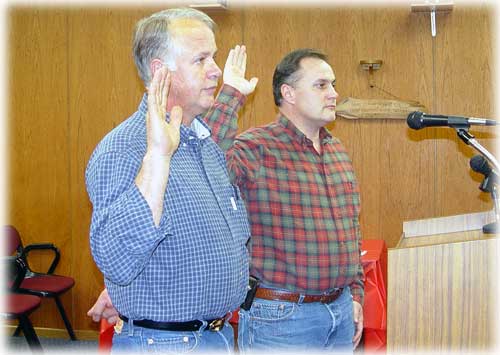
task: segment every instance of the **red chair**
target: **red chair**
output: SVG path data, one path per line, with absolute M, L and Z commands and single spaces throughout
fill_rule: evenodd
M 6 319 L 16 319 L 20 322 L 18 328 L 22 330 L 30 348 L 34 352 L 41 352 L 42 350 L 40 342 L 29 318 L 29 315 L 40 306 L 41 300 L 38 296 L 13 293 L 17 291 L 27 271 L 27 267 L 21 259 L 15 257 L 5 258 L 9 263 L 9 276 L 7 282 L 9 291 L 6 295 L 6 302 L 2 307 L 1 316 Z
M 10 255 L 15 254 L 27 265 L 27 272 L 20 284 L 17 292 L 35 296 L 53 298 L 59 311 L 71 340 L 77 340 L 60 298 L 61 295 L 73 287 L 74 283 L 74 278 L 52 274 L 57 266 L 60 259 L 60 252 L 52 243 L 32 244 L 23 247 L 19 233 L 14 226 L 8 225 L 4 227 L 3 235 L 7 242 L 6 254 Z M 45 273 L 34 272 L 29 268 L 28 255 L 33 250 L 50 250 L 54 252 L 54 258 L 47 272 Z M 15 335 L 21 331 L 21 326 L 16 329 Z

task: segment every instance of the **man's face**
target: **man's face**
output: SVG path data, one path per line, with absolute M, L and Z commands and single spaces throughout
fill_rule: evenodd
M 307 124 L 322 127 L 335 120 L 335 116 L 336 100 L 339 96 L 335 89 L 335 76 L 333 71 L 329 64 L 318 58 L 303 58 L 300 63 L 301 69 L 297 72 L 299 79 L 293 85 L 293 89 L 295 96 L 295 103 L 294 108 L 297 114 L 302 117 Z
M 221 71 L 213 59 L 217 49 L 213 32 L 204 24 L 198 21 L 190 19 L 173 20 L 171 30 L 176 46 L 176 54 L 175 58 L 176 68 L 171 74 L 172 82 L 169 97 L 169 102 L 182 107 L 184 117 L 188 119 L 207 111 L 213 103 L 218 80 L 221 75 Z

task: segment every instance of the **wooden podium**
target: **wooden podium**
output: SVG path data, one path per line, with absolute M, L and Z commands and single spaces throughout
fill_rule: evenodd
M 495 344 L 495 326 L 494 322 L 497 317 L 497 280 L 498 235 L 483 234 L 481 229 L 483 225 L 491 221 L 493 214 L 489 212 L 405 222 L 403 228 L 403 235 L 397 246 L 388 250 L 387 325 L 387 353 L 405 353 L 417 351 L 471 351 L 490 350 Z

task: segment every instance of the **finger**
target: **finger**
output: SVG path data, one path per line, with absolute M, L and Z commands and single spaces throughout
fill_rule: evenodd
M 162 82 L 162 89 L 160 105 L 162 112 L 163 115 L 166 111 L 167 104 L 171 81 L 171 76 L 170 72 L 166 69 L 166 73 Z
M 239 58 L 241 54 L 241 49 L 239 45 L 236 45 L 234 49 L 234 55 L 233 59 L 232 64 L 233 65 L 237 66 L 239 61 Z
M 361 338 L 362 333 L 363 329 L 362 324 L 359 322 L 355 321 L 355 333 L 353 339 L 353 343 L 358 344 Z
M 358 341 L 361 336 L 362 332 L 362 328 L 358 326 L 360 325 L 358 324 L 356 324 L 356 330 L 354 338 L 354 340 Z
M 160 80 L 159 80 L 157 92 L 156 97 L 156 103 L 159 110 L 160 112 L 162 107 L 163 102 L 163 98 L 165 90 L 165 83 L 166 77 L 168 74 L 168 72 L 164 66 L 160 70 Z
M 250 82 L 249 80 L 252 89 L 252 93 L 255 89 L 259 79 L 255 77 L 254 76 L 251 80 L 250 78 Z
M 115 308 L 108 308 L 106 309 L 105 309 L 101 316 L 102 317 L 106 318 L 104 319 L 109 319 L 109 318 L 117 315 L 118 314 Z
M 362 329 L 361 329 L 357 331 L 355 336 L 353 340 L 354 346 L 355 349 L 359 344 L 361 339 L 362 332 Z
M 118 316 L 113 316 L 109 318 L 108 317 L 107 322 L 110 324 L 115 324 L 118 320 Z
M 237 62 L 238 67 L 244 70 L 245 70 L 246 66 L 246 56 L 247 58 L 246 49 L 244 45 L 240 47 L 240 54 L 238 58 L 238 64 Z
M 226 60 L 225 67 L 225 68 L 231 66 L 234 60 L 234 51 L 235 53 L 234 49 L 231 49 Z
M 92 316 L 93 312 L 93 308 L 95 307 L 93 307 L 89 309 L 87 313 L 87 316 Z
M 174 106 L 171 111 L 170 116 L 170 124 L 172 124 L 174 128 L 175 129 L 179 131 L 182 120 L 182 114 L 183 112 L 181 107 L 179 106 Z
M 156 96 L 158 91 L 159 83 L 161 79 L 161 70 L 156 70 L 151 81 L 148 88 L 148 110 L 153 108 L 156 102 L 157 98 Z
M 100 321 L 103 308 L 99 307 L 95 307 L 97 306 L 95 304 L 87 313 L 87 315 L 91 317 L 94 322 L 98 322 Z
M 101 302 L 99 299 L 89 310 L 87 314 L 90 316 L 90 315 L 95 314 L 101 314 L 104 310 L 105 306 L 105 302 Z

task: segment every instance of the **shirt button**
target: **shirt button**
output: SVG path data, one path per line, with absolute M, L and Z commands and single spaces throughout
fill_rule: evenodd
M 150 338 L 148 338 L 147 341 L 148 345 L 152 345 L 154 342 L 154 340 Z
M 189 338 L 186 336 L 183 337 L 183 342 L 186 343 L 188 343 L 189 342 Z

